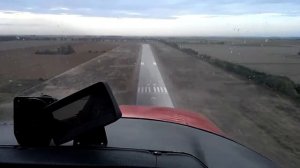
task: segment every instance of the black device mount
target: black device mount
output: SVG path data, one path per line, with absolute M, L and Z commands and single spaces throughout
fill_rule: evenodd
M 14 102 L 14 131 L 16 139 L 21 146 L 49 146 L 51 139 L 57 146 L 73 140 L 73 146 L 107 146 L 107 139 L 105 130 L 105 126 L 121 118 L 121 113 L 118 105 L 112 94 L 110 87 L 105 82 L 99 82 L 62 99 L 58 100 L 48 96 L 34 97 L 15 97 Z

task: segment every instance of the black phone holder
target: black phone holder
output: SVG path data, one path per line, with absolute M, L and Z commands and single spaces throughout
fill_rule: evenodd
M 99 82 L 62 99 L 58 100 L 48 96 L 34 97 L 15 97 L 14 102 L 14 133 L 18 143 L 22 146 L 49 146 L 52 139 L 57 146 L 73 140 L 73 146 L 107 146 L 107 138 L 105 130 L 105 126 L 117 121 L 121 116 L 121 112 L 108 84 L 103 82 Z

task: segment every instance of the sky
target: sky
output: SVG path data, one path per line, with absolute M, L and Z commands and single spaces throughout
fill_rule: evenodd
M 193 0 L 53 0 L 49 1 L 41 0 L 0 0 L 0 35 L 8 35 L 12 34 L 25 35 L 117 35 L 144 36 L 262 36 L 291 37 L 300 37 L 300 0 Z

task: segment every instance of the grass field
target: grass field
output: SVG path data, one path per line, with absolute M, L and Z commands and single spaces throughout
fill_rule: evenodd
M 270 158 L 283 167 L 294 168 L 299 167 L 300 161 L 300 157 L 299 153 L 300 147 L 299 137 L 300 128 L 299 124 L 300 118 L 300 107 L 297 103 L 278 93 L 260 86 L 251 81 L 233 73 L 231 73 L 191 55 L 169 46 L 162 43 L 153 43 L 152 48 L 155 54 L 157 63 L 174 105 L 177 108 L 188 109 L 203 114 L 208 117 L 222 130 L 231 138 L 241 143 Z
M 113 41 L 97 41 L 87 40 L 85 41 L 74 41 L 53 43 L 53 41 L 18 41 L 0 42 L 0 121 L 10 121 L 13 117 L 13 108 L 12 99 L 16 96 L 34 96 L 39 96 L 42 94 L 50 95 L 60 99 L 83 88 L 100 81 L 105 81 L 109 83 L 118 102 L 122 104 L 135 104 L 135 101 L 138 67 L 140 44 L 132 42 L 125 43 Z M 53 50 L 65 45 L 70 45 L 75 51 L 75 53 L 65 55 L 63 54 L 35 54 L 36 51 Z
M 285 76 L 289 78 L 297 83 L 300 83 L 300 55 L 298 54 L 300 51 L 300 40 L 292 39 L 241 39 L 222 38 L 218 39 L 204 39 L 200 40 L 190 39 L 184 39 L 176 42 L 183 48 L 188 48 L 192 49 L 196 51 L 200 54 L 204 54 L 224 60 L 240 64 L 258 71 L 264 72 L 275 75 Z

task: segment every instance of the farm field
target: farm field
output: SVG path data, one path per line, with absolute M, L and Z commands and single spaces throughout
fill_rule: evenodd
M 296 83 L 300 83 L 300 54 L 299 56 L 300 48 L 300 41 L 293 39 L 240 39 L 220 38 L 222 39 L 195 40 L 191 40 L 187 39 L 176 42 L 183 48 L 188 48 L 192 49 L 196 51 L 200 54 L 205 54 L 217 58 L 246 66 L 246 67 L 270 74 L 284 76 L 288 77 Z
M 55 42 L 51 41 L 9 41 L 7 42 L 0 42 L 0 102 L 5 101 L 9 101 L 17 94 L 57 75 L 67 70 L 115 48 L 117 45 L 116 43 L 102 42 L 70 42 L 68 43 L 59 41 Z M 60 54 L 54 54 L 50 55 L 44 54 L 35 54 L 36 51 L 40 50 L 55 49 L 64 45 L 70 45 L 75 51 L 75 53 L 66 55 Z
M 22 49 L 31 47 L 48 46 L 60 44 L 66 44 L 71 43 L 70 41 L 66 41 L 52 40 L 27 40 L 25 41 L 0 41 L 0 51 L 7 50 Z M 72 42 L 75 43 L 77 42 Z

